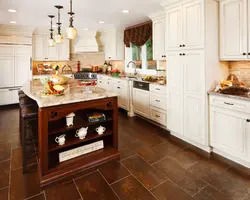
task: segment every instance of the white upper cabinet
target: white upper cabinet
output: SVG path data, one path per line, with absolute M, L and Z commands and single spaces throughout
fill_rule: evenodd
M 204 48 L 204 10 L 203 1 L 199 0 L 191 1 L 175 7 L 166 10 L 166 16 L 167 24 L 166 22 L 167 29 L 166 33 L 167 33 L 167 51 L 175 50 L 192 49 L 197 49 Z
M 248 23 L 247 20 L 247 0 L 227 0 L 220 3 L 220 59 L 225 60 L 244 60 L 248 59 L 248 47 L 249 49 L 247 34 Z
M 49 43 L 45 43 L 45 42 L 47 38 L 47 36 L 45 35 L 34 35 L 33 38 L 33 60 L 36 60 L 41 61 L 46 60 L 47 56 L 47 44 Z
M 20 86 L 24 85 L 25 82 L 30 79 L 31 73 L 31 64 L 30 57 L 20 56 L 22 57 L 15 57 L 15 84 L 16 86 Z
M 33 60 L 38 61 L 49 61 L 47 60 L 54 61 L 64 61 L 69 60 L 70 49 L 69 46 L 69 40 L 65 39 L 64 40 L 62 44 L 57 44 L 53 47 L 49 47 L 48 44 L 48 42 L 49 36 L 45 34 L 37 34 L 33 35 Z
M 183 18 L 183 32 L 182 30 L 183 38 L 183 44 L 182 44 L 184 49 L 188 49 L 203 48 L 204 46 L 204 14 L 203 16 L 204 10 L 203 1 L 197 0 L 193 1 L 191 1 L 183 5 L 182 20 Z
M 167 42 L 166 40 L 167 45 L 167 49 L 168 51 L 173 50 L 178 50 L 182 44 L 182 6 L 178 6 L 167 10 L 166 15 L 166 24 Z
M 105 60 L 124 60 L 124 56 L 125 46 L 123 40 L 124 34 L 124 30 L 112 29 L 102 32 L 101 37 L 102 38 L 100 38 L 103 44 L 105 56 Z
M 153 60 L 165 60 L 166 58 L 166 54 L 165 49 L 166 45 L 165 41 L 166 32 L 165 34 L 166 28 L 166 16 L 165 12 L 163 13 L 157 13 L 149 16 L 153 21 L 152 27 L 153 29 Z

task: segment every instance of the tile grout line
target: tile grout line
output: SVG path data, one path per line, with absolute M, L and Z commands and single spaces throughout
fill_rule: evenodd
M 40 195 L 44 193 L 41 192 L 37 194 L 24 199 L 25 200 L 27 200 L 32 199 L 32 198 Z
M 130 174 L 116 181 L 114 181 L 114 182 L 109 184 L 110 186 L 118 182 L 123 180 L 124 179 L 125 179 L 130 176 L 132 175 Z M 101 172 L 100 171 L 100 173 L 101 173 Z
M 12 164 L 11 166 L 13 156 L 12 151 L 12 141 L 11 143 L 11 147 L 10 160 L 9 171 L 10 169 L 9 174 L 9 185 L 8 196 L 8 200 L 10 200 L 11 196 L 11 175 L 12 169 L 11 171 L 12 166 Z
M 199 193 L 208 186 L 209 186 L 207 182 L 206 185 L 197 192 L 194 194 L 189 196 L 193 197 Z
M 46 193 L 45 195 L 45 191 L 44 189 L 42 193 L 44 194 L 44 199 L 47 200 Z
M 0 163 L 5 162 L 10 160 L 11 162 L 11 158 L 8 159 L 0 161 Z
M 81 199 L 83 199 L 83 198 L 77 185 L 74 179 L 72 179 L 75 186 L 78 192 Z
M 120 159 L 120 161 L 118 162 L 126 160 L 136 155 L 137 153 L 135 151 L 135 154 L 126 158 L 122 159 Z
M 121 200 L 117 193 L 115 191 L 110 185 L 106 179 L 99 170 L 98 168 L 97 170 L 98 172 L 102 177 L 111 189 L 117 197 L 119 200 Z
M 92 171 L 79 177 L 75 178 L 72 179 L 77 180 L 87 176 L 91 174 L 96 172 L 98 170 L 93 170 L 95 171 Z M 84 172 L 83 170 L 82 172 Z M 81 173 L 80 171 L 79 173 Z
M 159 200 L 153 193 L 142 184 L 142 182 L 137 179 L 125 165 L 121 163 L 121 165 L 127 169 L 131 174 L 142 186 L 143 187 L 156 199 Z
M 167 179 L 160 183 L 150 189 L 150 191 L 151 191 L 162 184 L 163 184 L 170 179 L 168 177 Z

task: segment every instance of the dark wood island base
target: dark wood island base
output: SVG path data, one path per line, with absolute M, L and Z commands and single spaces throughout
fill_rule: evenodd
M 59 180 L 73 175 L 81 171 L 86 170 L 104 163 L 113 159 L 119 159 L 120 155 L 118 149 L 118 114 L 117 97 L 108 97 L 100 99 L 80 102 L 49 107 L 43 107 L 39 108 L 39 165 L 39 174 L 41 186 L 45 186 L 53 183 Z M 104 148 L 96 151 L 67 160 L 68 161 L 59 162 L 59 153 L 80 147 L 102 140 L 104 144 Z M 96 112 L 104 112 L 106 119 L 98 122 L 89 122 L 88 120 L 87 113 Z M 75 137 L 76 130 L 82 127 L 88 127 L 88 133 L 84 140 Z M 65 116 L 73 112 L 75 113 L 74 122 L 73 126 L 66 126 L 66 121 Z M 62 134 L 66 134 L 66 141 L 64 145 L 59 145 L 55 142 L 55 138 Z M 106 130 L 101 136 L 94 130 L 101 125 L 106 128 Z

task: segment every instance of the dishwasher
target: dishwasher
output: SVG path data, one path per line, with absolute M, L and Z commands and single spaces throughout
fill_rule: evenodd
M 133 108 L 135 113 L 148 118 L 150 114 L 150 98 L 149 87 L 149 83 L 140 81 L 134 81 L 133 84 Z

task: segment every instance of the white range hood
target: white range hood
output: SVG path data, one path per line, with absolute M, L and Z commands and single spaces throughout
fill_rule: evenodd
M 78 37 L 76 39 L 75 44 L 73 49 L 74 53 L 78 53 L 95 52 L 99 52 L 99 46 L 97 42 L 97 32 L 95 31 L 83 31 L 82 33 L 78 33 Z

